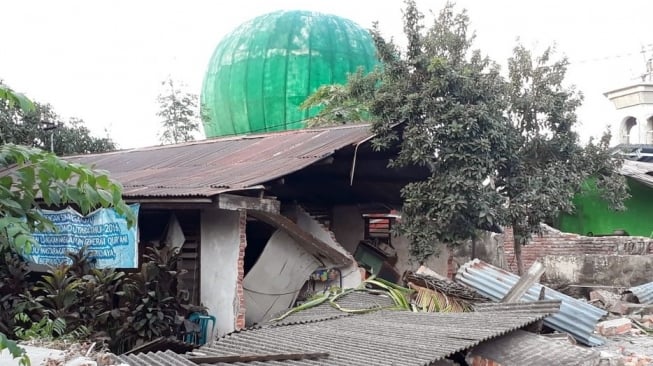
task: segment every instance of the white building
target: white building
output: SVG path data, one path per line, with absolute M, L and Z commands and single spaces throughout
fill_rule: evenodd
M 617 144 L 641 145 L 653 145 L 653 83 L 648 82 L 646 83 L 641 83 L 603 93 L 614 105 L 617 111 L 618 124 L 617 137 L 618 139 Z

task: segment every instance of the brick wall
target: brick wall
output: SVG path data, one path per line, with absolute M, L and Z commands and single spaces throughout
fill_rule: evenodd
M 528 244 L 522 247 L 522 255 L 525 271 L 529 268 L 534 261 L 548 255 L 567 255 L 592 254 L 615 255 L 630 255 L 653 254 L 653 239 L 642 237 L 620 236 L 593 237 L 583 236 L 577 234 L 561 232 L 544 224 L 543 234 L 539 236 L 534 236 Z M 515 273 L 517 272 L 517 264 L 514 255 L 512 228 L 506 228 L 504 236 L 504 259 L 509 270 Z
M 471 358 L 471 360 L 466 360 L 470 366 L 501 366 L 501 364 L 492 360 L 486 359 L 478 355 L 476 355 Z
M 244 266 L 245 250 L 247 245 L 246 232 L 247 217 L 246 210 L 239 210 L 239 240 L 240 238 L 238 261 L 238 273 L 236 290 L 238 303 L 235 321 L 235 328 L 238 330 L 245 328 L 245 316 L 246 308 L 243 285 L 244 275 Z

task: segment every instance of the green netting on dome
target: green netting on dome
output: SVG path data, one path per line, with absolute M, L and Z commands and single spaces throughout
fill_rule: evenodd
M 375 46 L 369 32 L 351 21 L 336 16 L 304 11 L 280 11 L 261 16 L 241 25 L 218 44 L 210 61 L 204 81 L 201 98 L 205 135 L 211 137 L 237 134 L 297 129 L 305 127 L 304 120 L 313 115 L 299 109 L 299 105 L 320 86 L 335 83 L 345 83 L 349 74 L 362 67 L 367 71 L 371 70 L 377 63 Z

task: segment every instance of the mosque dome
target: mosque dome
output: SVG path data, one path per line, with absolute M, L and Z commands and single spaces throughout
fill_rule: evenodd
M 203 124 L 206 137 L 298 129 L 304 128 L 306 119 L 314 115 L 317 111 L 300 110 L 299 105 L 320 86 L 335 83 L 345 84 L 348 75 L 361 67 L 368 72 L 377 64 L 376 51 L 372 38 L 368 31 L 351 21 L 337 16 L 305 11 L 279 11 L 257 17 L 239 26 L 218 44 L 210 60 L 203 84 L 201 98 Z

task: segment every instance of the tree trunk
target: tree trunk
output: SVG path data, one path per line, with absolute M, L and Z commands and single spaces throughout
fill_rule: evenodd
M 513 241 L 515 258 L 517 263 L 517 268 L 519 276 L 523 275 L 523 263 L 521 253 L 522 255 L 522 235 L 515 229 L 515 225 L 513 225 Z

